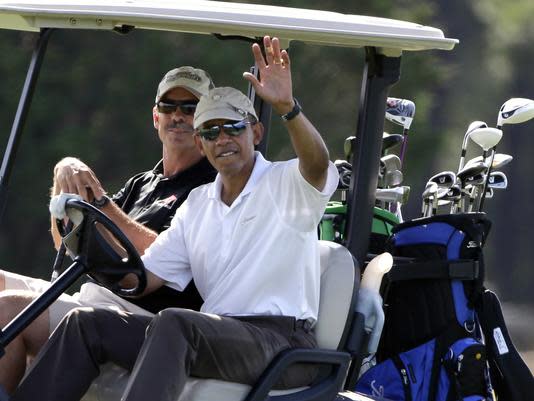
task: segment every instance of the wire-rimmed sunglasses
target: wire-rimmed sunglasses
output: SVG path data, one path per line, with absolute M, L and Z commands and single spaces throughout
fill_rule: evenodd
M 175 102 L 167 101 L 160 101 L 156 103 L 157 111 L 164 114 L 170 114 L 175 112 L 179 108 L 182 114 L 187 115 L 193 115 L 197 107 L 198 101 L 188 100 L 183 101 L 173 101 Z
M 247 125 L 254 124 L 256 123 L 247 120 L 243 120 L 238 122 L 232 123 L 228 123 L 215 125 L 208 127 L 202 128 L 198 128 L 197 132 L 200 137 L 206 140 L 211 141 L 216 140 L 223 129 L 226 134 L 233 136 L 238 136 L 242 134 Z

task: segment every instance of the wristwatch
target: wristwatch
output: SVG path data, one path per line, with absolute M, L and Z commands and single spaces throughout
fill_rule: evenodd
M 96 199 L 96 198 L 93 200 L 92 205 L 96 207 L 97 209 L 101 209 L 107 205 L 111 200 L 110 199 L 107 195 L 103 195 L 100 199 Z
M 302 110 L 302 109 L 297 99 L 295 98 L 293 99 L 295 104 L 291 111 L 286 114 L 282 115 L 281 118 L 286 122 L 291 120 L 297 116 Z

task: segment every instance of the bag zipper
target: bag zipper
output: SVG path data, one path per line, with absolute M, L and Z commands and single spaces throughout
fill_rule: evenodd
M 405 399 L 407 401 L 412 401 L 412 397 L 411 390 L 410 380 L 407 369 L 400 357 L 397 355 L 392 357 L 392 361 L 399 372 L 404 391 Z

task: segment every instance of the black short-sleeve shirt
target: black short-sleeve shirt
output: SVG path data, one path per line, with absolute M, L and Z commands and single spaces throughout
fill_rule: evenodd
M 196 187 L 214 180 L 216 171 L 204 157 L 198 163 L 179 173 L 170 177 L 163 177 L 163 162 L 161 161 L 155 166 L 153 170 L 137 174 L 127 181 L 124 187 L 111 198 L 126 214 L 138 222 L 159 233 L 168 228 L 177 209 L 186 199 L 190 191 Z M 141 298 L 128 298 L 129 301 L 151 312 L 156 313 L 163 309 L 171 307 L 179 307 L 198 310 L 203 302 L 192 280 L 184 291 L 180 292 L 165 286 Z

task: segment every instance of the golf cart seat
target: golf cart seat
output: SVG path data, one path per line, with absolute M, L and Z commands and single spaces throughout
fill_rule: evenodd
M 210 379 L 189 378 L 182 396 L 176 401 L 242 401 L 255 401 L 267 399 L 285 401 L 295 400 L 308 401 L 324 401 L 333 400 L 343 384 L 351 355 L 342 351 L 350 323 L 351 309 L 359 280 L 359 269 L 355 268 L 353 258 L 349 251 L 341 245 L 326 241 L 319 241 L 321 271 L 320 300 L 318 320 L 314 328 L 319 349 L 293 349 L 282 352 L 273 360 L 253 388 L 247 385 Z M 100 374 L 81 401 L 105 401 L 120 400 L 128 378 L 128 372 L 112 364 L 107 364 L 102 369 Z M 303 362 L 320 363 L 326 367 L 325 373 L 312 386 L 286 390 L 270 390 L 286 367 L 299 361 Z

